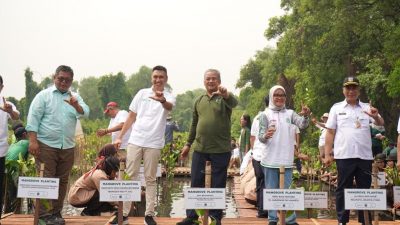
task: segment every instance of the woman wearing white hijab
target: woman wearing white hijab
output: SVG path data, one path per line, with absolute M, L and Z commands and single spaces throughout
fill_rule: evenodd
M 284 165 L 285 169 L 285 178 L 284 187 L 286 190 L 290 186 L 292 179 L 295 138 L 295 127 L 293 124 L 302 129 L 306 128 L 309 123 L 308 117 L 310 113 L 309 107 L 302 105 L 301 116 L 292 110 L 286 108 L 286 94 L 285 90 L 282 86 L 276 85 L 270 89 L 269 96 L 270 99 L 268 107 L 260 117 L 260 127 L 258 139 L 265 144 L 265 148 L 262 154 L 262 158 L 261 163 L 265 177 L 265 189 L 279 189 L 279 168 Z M 269 225 L 276 225 L 278 221 L 277 212 L 276 210 L 269 210 L 268 215 Z M 297 225 L 296 216 L 294 212 L 290 217 L 286 218 L 286 224 L 291 225 Z

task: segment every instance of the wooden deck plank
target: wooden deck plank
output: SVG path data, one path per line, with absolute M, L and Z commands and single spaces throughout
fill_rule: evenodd
M 77 216 L 65 216 L 66 225 L 95 225 L 104 224 L 108 221 L 110 217 L 100 216 L 89 217 Z M 222 224 L 227 225 L 263 225 L 267 224 L 267 219 L 261 219 L 252 217 L 254 218 L 225 218 L 222 220 Z M 1 222 L 2 225 L 32 225 L 33 221 L 33 215 L 19 215 L 15 214 L 2 219 Z M 299 218 L 298 223 L 302 225 L 336 225 L 338 221 L 329 219 L 307 219 Z M 174 225 L 182 219 L 180 218 L 157 217 L 156 220 L 158 224 L 163 225 Z M 143 225 L 144 217 L 129 217 L 129 225 Z M 400 221 L 380 221 L 380 225 L 400 225 Z M 359 225 L 355 220 L 351 220 L 349 225 Z

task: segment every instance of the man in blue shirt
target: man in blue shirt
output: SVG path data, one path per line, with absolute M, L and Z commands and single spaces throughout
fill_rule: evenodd
M 77 119 L 83 116 L 86 117 L 89 115 L 89 108 L 78 94 L 74 93 L 69 90 L 72 84 L 74 74 L 72 69 L 68 66 L 61 65 L 57 68 L 54 77 L 53 75 L 54 86 L 48 88 L 38 93 L 31 103 L 28 115 L 26 128 L 29 136 L 29 152 L 35 157 L 37 170 L 42 162 L 45 164 L 44 177 L 50 177 L 59 178 L 59 198 L 56 200 L 50 200 L 50 208 L 46 209 L 42 204 L 40 207 L 40 218 L 44 220 L 47 224 L 64 225 L 65 221 L 61 216 L 61 212 L 67 188 L 69 175 L 73 165 L 74 160 L 75 138 L 75 131 Z

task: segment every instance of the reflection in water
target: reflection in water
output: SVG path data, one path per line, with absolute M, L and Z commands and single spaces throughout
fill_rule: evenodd
M 183 192 L 184 188 L 190 187 L 190 177 L 175 177 L 168 181 L 164 178 L 159 180 L 158 199 L 158 206 L 157 208 L 158 216 L 170 217 L 174 217 L 181 218 L 186 216 L 186 212 L 184 206 L 184 199 Z M 230 218 L 236 218 L 237 216 L 236 207 L 232 197 L 233 189 L 233 182 L 232 178 L 227 180 L 226 197 L 226 204 L 225 217 Z

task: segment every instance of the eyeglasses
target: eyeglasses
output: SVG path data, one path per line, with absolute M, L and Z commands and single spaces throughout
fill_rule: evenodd
M 287 96 L 284 94 L 274 94 L 273 97 L 279 97 L 284 98 Z
M 349 91 L 352 90 L 358 90 L 359 87 L 354 85 L 347 85 L 349 86 L 345 86 L 344 88 Z
M 68 84 L 72 82 L 74 80 L 70 78 L 60 77 L 56 77 L 57 81 L 61 83 L 63 82 Z

